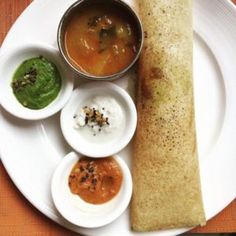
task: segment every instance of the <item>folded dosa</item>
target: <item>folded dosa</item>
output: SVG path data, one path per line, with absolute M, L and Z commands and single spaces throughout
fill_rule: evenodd
M 191 0 L 138 0 L 140 16 L 143 24 L 145 37 L 144 46 L 139 63 L 139 79 L 137 99 L 138 125 L 134 141 L 134 150 L 132 174 L 134 187 L 131 208 L 131 219 L 132 229 L 136 231 L 149 231 L 161 229 L 193 226 L 205 223 L 205 219 L 201 195 L 198 160 L 197 156 L 193 96 L 192 65 L 192 5 Z

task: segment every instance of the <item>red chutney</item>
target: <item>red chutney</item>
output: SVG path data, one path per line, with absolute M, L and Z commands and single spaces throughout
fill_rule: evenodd
M 111 6 L 102 4 L 93 4 L 92 6 L 85 7 L 74 15 L 68 23 L 65 29 L 65 35 L 64 42 L 67 55 L 72 63 L 80 70 L 86 73 L 97 76 L 104 76 L 114 74 L 127 67 L 134 59 L 137 53 L 137 46 L 138 42 L 135 27 L 133 20 L 122 12 L 121 8 L 111 9 Z
M 112 199 L 120 190 L 123 178 L 121 169 L 115 159 L 111 157 L 106 158 L 92 159 L 94 158 L 82 157 L 76 164 L 71 171 L 69 176 L 68 183 L 70 189 L 72 193 L 78 195 L 85 201 L 89 203 L 96 204 L 101 204 L 106 202 Z

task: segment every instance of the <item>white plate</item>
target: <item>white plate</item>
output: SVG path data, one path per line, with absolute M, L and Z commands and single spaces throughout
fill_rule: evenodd
M 231 2 L 227 0 L 194 0 L 194 24 L 195 34 L 194 57 L 194 74 L 197 130 L 203 195 L 207 219 L 211 218 L 219 212 L 236 197 L 236 173 L 235 169 L 236 163 L 236 124 L 235 120 L 236 114 L 236 65 L 236 10 Z M 127 211 L 113 223 L 107 226 L 96 229 L 87 229 L 75 227 L 64 220 L 54 208 L 50 193 L 50 182 L 53 171 L 64 155 L 70 151 L 61 134 L 58 115 L 41 122 L 26 122 L 13 117 L 1 109 L 0 122 L 1 138 L 0 146 L 2 161 L 13 181 L 28 200 L 43 213 L 55 221 L 77 232 L 90 235 L 126 235 L 137 235 L 130 230 L 129 215 Z M 3 43 L 2 53 L 13 45 L 27 42 L 38 41 L 48 43 L 56 47 L 56 31 L 59 20 L 65 9 L 75 0 L 35 0 L 16 22 Z M 187 229 L 179 229 L 145 233 L 141 235 L 168 235 L 179 234 Z M 130 150 L 128 146 L 121 154 L 130 165 Z M 125 79 L 116 81 L 127 89 L 129 84 Z

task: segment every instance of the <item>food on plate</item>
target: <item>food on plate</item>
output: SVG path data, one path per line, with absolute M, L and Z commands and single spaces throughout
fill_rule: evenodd
M 192 5 L 190 0 L 157 0 L 140 0 L 140 14 L 144 29 L 145 39 L 139 63 L 139 80 L 137 102 L 137 108 L 139 116 L 137 130 L 134 141 L 133 166 L 133 196 L 131 206 L 131 219 L 132 229 L 136 231 L 149 231 L 162 229 L 203 225 L 205 221 L 200 185 L 194 114 L 192 68 Z
M 57 96 L 60 91 L 61 87 L 61 77 L 56 65 L 44 57 L 40 56 L 39 57 L 31 58 L 24 61 L 17 69 L 13 77 L 11 85 L 15 96 L 20 103 L 25 107 L 32 109 L 41 109 L 45 107 L 51 103 Z
M 71 152 L 64 157 L 57 167 L 52 177 L 51 188 L 52 198 L 57 209 L 66 220 L 77 226 L 87 228 L 97 228 L 108 224 L 115 220 L 125 211 L 129 204 L 132 193 L 132 177 L 129 169 L 123 158 L 116 155 L 105 158 L 90 158 L 86 156 L 82 156 L 76 152 Z
M 78 152 L 86 156 L 97 157 L 105 157 L 114 155 L 120 151 L 129 143 L 135 132 L 137 121 L 137 114 L 134 102 L 127 92 L 120 87 L 110 82 L 97 81 L 95 82 L 86 83 L 78 87 L 73 93 L 69 101 L 63 109 L 61 113 L 61 118 L 60 120 L 62 132 L 69 145 Z
M 77 10 L 65 27 L 65 35 L 64 39 L 65 49 L 67 56 L 74 66 L 78 68 L 82 72 L 97 76 L 105 76 L 114 74 L 126 68 L 134 59 L 137 54 L 138 49 L 138 37 L 134 19 L 119 7 L 115 8 L 109 4 L 99 3 L 89 5 Z
M 85 105 L 80 108 L 78 112 L 74 114 L 75 128 L 82 134 L 86 137 L 91 140 L 91 137 L 94 136 L 93 140 L 97 140 L 99 139 L 102 143 L 106 140 L 110 140 L 114 137 L 120 134 L 120 133 L 124 128 L 125 122 L 123 109 L 121 107 L 119 103 L 115 98 L 108 96 L 95 96 L 85 102 Z
M 119 165 L 115 159 L 111 157 L 105 158 L 101 158 L 97 159 L 86 157 L 82 157 L 76 164 L 71 171 L 69 176 L 68 183 L 70 189 L 73 194 L 76 194 L 85 201 L 92 204 L 101 204 L 109 201 L 117 195 L 121 187 L 123 178 L 121 169 Z

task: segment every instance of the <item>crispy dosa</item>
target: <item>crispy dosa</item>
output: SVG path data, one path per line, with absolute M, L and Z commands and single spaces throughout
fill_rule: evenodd
M 134 141 L 134 150 L 132 174 L 134 187 L 131 208 L 131 219 L 132 229 L 136 231 L 148 231 L 171 228 L 196 226 L 205 224 L 205 219 L 201 193 L 196 142 L 193 97 L 192 64 L 193 33 L 192 28 L 192 5 L 191 0 L 138 0 L 140 16 L 143 24 L 145 38 L 138 71 L 139 79 L 137 99 L 138 125 Z

